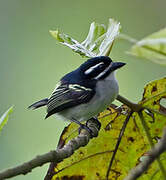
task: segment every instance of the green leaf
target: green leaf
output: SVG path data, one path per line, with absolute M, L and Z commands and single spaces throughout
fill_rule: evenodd
M 129 53 L 131 54 L 139 57 L 148 59 L 154 62 L 162 65 L 166 65 L 166 27 L 158 32 L 154 33 L 143 39 L 139 41 L 133 46 L 132 47 Z
M 79 179 L 90 180 L 89 179 L 95 180 L 106 179 L 106 174 L 111 157 L 114 149 L 117 142 L 117 139 L 124 121 L 130 110 L 124 105 L 122 111 L 117 111 L 117 109 L 112 107 L 99 114 L 99 119 L 102 124 L 100 132 L 98 137 L 91 140 L 86 147 L 83 147 L 79 149 L 70 157 L 57 164 L 53 164 L 52 168 L 49 172 L 51 175 L 50 180 L 65 179 Z M 116 179 L 121 180 L 125 178 L 130 170 L 135 166 L 142 161 L 147 154 L 150 148 L 147 138 L 138 115 L 135 111 L 130 119 L 121 142 L 109 175 L 109 179 Z M 145 87 L 142 99 L 139 103 L 148 108 L 155 110 L 156 111 L 143 111 L 143 115 L 145 119 L 147 124 L 154 143 L 157 143 L 159 138 L 161 137 L 163 128 L 166 124 L 166 107 L 163 107 L 160 103 L 163 98 L 166 98 L 166 78 L 165 78 L 148 83 Z M 70 140 L 77 135 L 77 130 L 78 126 L 72 123 L 66 128 L 61 136 L 59 145 L 62 147 L 64 145 Z M 141 180 L 148 180 L 153 177 L 156 180 L 163 179 L 161 172 L 159 170 L 158 165 L 155 161 L 150 167 L 147 172 L 140 177 Z M 159 157 L 166 169 L 166 153 L 164 153 Z M 157 110 L 160 113 L 156 113 Z M 164 114 L 159 114 L 162 112 Z
M 144 114 L 146 120 L 149 125 L 150 129 L 149 129 L 152 136 L 152 138 L 159 136 L 161 136 L 163 127 L 166 125 L 166 106 L 165 108 L 162 104 L 161 106 L 161 101 L 162 99 L 166 99 L 166 78 L 161 78 L 163 79 L 153 81 L 146 85 L 144 89 L 143 98 L 141 102 L 142 106 L 148 108 L 149 110 L 150 111 L 145 111 Z
M 114 109 L 110 108 L 110 110 L 107 110 L 100 114 L 99 118 L 102 123 L 102 127 L 97 138 L 92 139 L 86 147 L 83 147 L 78 150 L 70 157 L 55 165 L 51 172 L 52 176 L 51 180 L 64 179 L 79 179 L 90 180 L 88 179 L 95 180 L 106 179 L 106 174 L 109 163 L 119 134 L 123 123 L 126 117 L 126 114 L 121 114 Z M 143 133 L 142 135 L 139 129 L 134 122 L 131 118 L 126 130 L 118 151 L 110 174 L 108 179 L 117 179 L 121 180 L 126 176 L 130 169 L 138 163 L 139 159 L 142 155 L 142 154 L 148 150 L 149 146 Z M 78 127 L 74 124 L 70 124 L 65 130 L 60 140 L 60 144 L 65 144 L 73 138 L 72 131 Z
M 162 135 L 163 129 L 166 125 L 166 107 L 161 104 L 161 100 L 166 99 L 166 78 L 161 78 L 163 79 L 156 80 L 147 84 L 144 89 L 143 97 L 140 103 L 142 106 L 147 108 L 149 110 L 144 110 L 143 113 L 143 117 L 145 120 L 148 127 L 148 130 L 151 136 L 151 138 L 154 144 L 158 142 L 158 141 Z M 162 173 L 159 170 L 157 162 L 154 162 L 150 167 L 148 170 L 140 179 L 149 179 L 153 177 L 154 175 L 155 180 L 163 179 Z M 161 155 L 160 156 L 160 160 L 166 170 L 166 152 Z M 138 114 L 135 114 L 135 118 L 136 122 L 140 123 L 139 120 Z M 140 124 L 140 131 L 143 135 L 145 133 Z M 145 135 L 145 139 L 147 140 L 147 138 Z M 156 172 L 155 174 L 153 173 Z
M 0 121 L 0 133 L 2 129 L 7 122 L 10 114 L 13 112 L 13 107 L 11 107 L 1 116 Z
M 110 110 L 107 110 L 101 113 L 99 118 L 102 123 L 102 127 L 98 137 L 91 140 L 86 147 L 83 147 L 78 150 L 70 157 L 64 160 L 56 165 L 52 174 L 56 174 L 52 178 L 52 180 L 61 179 L 81 179 L 89 180 L 89 176 L 91 180 L 105 179 L 108 165 L 116 143 L 119 132 L 124 121 L 127 115 L 120 114 L 115 111 L 110 115 Z M 125 152 L 129 149 L 131 154 L 136 153 L 134 148 L 129 146 L 133 144 L 129 137 L 124 137 L 124 140 L 120 147 L 121 151 L 118 152 L 117 157 L 121 158 L 121 162 L 118 162 L 118 159 L 115 160 L 115 164 L 113 168 L 115 170 L 110 173 L 110 179 L 115 179 L 115 177 L 121 177 L 120 179 L 124 178 L 127 173 L 134 163 L 135 162 L 130 160 L 130 166 L 125 166 L 126 162 L 129 162 Z M 71 135 L 71 131 L 77 128 L 77 125 L 73 124 L 70 124 L 61 137 L 60 144 L 65 144 L 74 137 Z M 137 138 L 134 131 L 132 134 L 130 132 L 130 137 L 133 135 L 135 138 L 142 139 L 140 134 Z M 131 120 L 131 126 L 133 126 L 133 122 Z M 136 149 L 139 149 L 141 145 L 137 145 L 140 146 Z
M 157 111 L 166 115 L 166 111 L 164 106 L 162 106 L 160 102 L 164 99 L 166 99 L 166 78 L 161 78 L 163 79 L 156 80 L 151 82 L 147 85 L 146 85 L 144 89 L 143 98 L 141 102 L 140 103 L 145 107 L 149 108 L 153 110 L 154 108 Z
M 111 50 L 111 48 L 113 44 L 113 42 L 119 33 L 120 25 L 120 23 L 112 19 L 109 19 L 109 22 L 107 30 L 106 28 L 103 24 L 99 24 L 94 22 L 90 25 L 90 29 L 86 39 L 81 43 L 74 39 L 68 35 L 63 33 L 58 30 L 54 31 L 50 31 L 51 35 L 58 41 L 62 44 L 70 48 L 75 52 L 79 54 L 84 57 L 94 57 L 102 55 L 106 55 L 107 51 Z

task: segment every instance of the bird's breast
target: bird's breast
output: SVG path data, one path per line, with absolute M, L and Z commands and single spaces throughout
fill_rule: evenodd
M 114 101 L 118 94 L 119 89 L 117 81 L 115 79 L 111 80 L 112 79 L 107 79 L 105 80 L 99 81 L 96 86 L 96 98 L 93 99 L 96 99 L 97 103 L 99 103 L 102 109 L 102 110 L 106 108 Z

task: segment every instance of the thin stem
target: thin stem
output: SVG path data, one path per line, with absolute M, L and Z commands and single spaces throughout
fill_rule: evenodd
M 153 174 L 150 179 L 151 180 L 153 180 L 156 175 L 159 171 L 159 169 L 157 169 Z
M 108 167 L 106 176 L 106 180 L 108 180 L 109 176 L 109 174 L 111 170 L 112 165 L 115 158 L 115 156 L 119 147 L 121 140 L 125 131 L 126 127 L 133 112 L 134 111 L 131 111 L 126 118 L 120 131 L 117 143 L 116 144 L 115 148 L 113 152 L 113 155 L 112 156 Z
M 166 56 L 166 53 L 162 51 L 158 50 L 147 45 L 143 45 L 142 47 L 148 50 L 162 55 Z
M 120 95 L 118 95 L 116 99 L 122 103 L 126 105 L 133 110 L 133 111 L 138 112 L 142 109 L 142 106 L 140 104 L 136 104 L 130 101 L 124 97 Z
M 125 40 L 133 44 L 136 44 L 138 41 L 135 39 L 125 34 L 121 34 L 117 37 L 120 39 Z M 147 45 L 145 44 L 146 45 L 141 45 L 139 46 L 153 52 L 166 56 L 166 53 L 164 52 L 149 46 L 148 47 L 148 43 Z
M 157 110 L 150 108 L 146 106 L 144 106 L 144 109 L 146 109 L 159 115 L 166 117 L 166 113 L 161 112 Z
M 113 149 L 112 151 L 110 150 L 108 151 L 100 152 L 93 154 L 90 155 L 86 157 L 81 159 L 78 161 L 71 163 L 73 164 L 68 165 L 63 168 L 59 170 L 55 173 L 56 175 L 61 172 L 68 168 L 73 166 L 74 165 L 79 164 L 81 162 L 94 157 L 97 156 L 99 156 L 100 154 L 100 156 L 107 153 L 109 154 L 113 152 Z
M 151 147 L 152 149 L 154 146 L 154 142 L 153 144 L 152 138 L 149 131 L 148 126 L 143 116 L 143 114 L 141 110 L 139 113 L 138 111 L 138 114 L 140 118 L 141 122 L 146 134 L 148 140 Z M 159 156 L 157 159 L 156 158 L 159 168 L 161 171 L 163 175 L 164 179 L 166 179 L 166 172 L 162 163 L 160 160 Z
M 137 40 L 125 34 L 122 34 L 122 33 L 117 37 L 120 39 L 122 39 L 134 44 L 138 42 Z

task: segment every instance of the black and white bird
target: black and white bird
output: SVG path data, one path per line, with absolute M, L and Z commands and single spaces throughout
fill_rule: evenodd
M 47 106 L 47 114 L 45 118 L 47 118 L 52 115 L 56 115 L 61 117 L 62 119 L 77 123 L 82 127 L 81 121 L 86 121 L 96 116 L 96 115 L 104 110 L 114 101 L 118 94 L 119 88 L 118 83 L 115 77 L 115 71 L 125 65 L 125 63 L 119 62 L 114 62 L 108 57 L 104 56 L 95 57 L 90 59 L 85 62 L 78 68 L 62 77 L 50 97 L 41 100 L 33 104 L 28 108 L 35 109 L 43 106 Z

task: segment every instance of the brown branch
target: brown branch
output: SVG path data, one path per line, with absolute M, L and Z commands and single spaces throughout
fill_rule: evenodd
M 118 95 L 116 99 L 122 103 L 128 106 L 128 107 L 132 109 L 132 111 L 138 112 L 142 110 L 144 108 L 139 104 L 137 104 L 130 101 L 126 98 L 120 95 Z
M 58 163 L 60 162 L 64 159 L 71 156 L 75 151 L 81 147 L 86 146 L 91 138 L 92 138 L 90 134 L 86 130 L 82 129 L 80 134 L 75 138 L 71 140 L 61 149 L 56 149 L 58 150 L 51 151 L 45 154 L 36 156 L 35 158 L 27 162 L 13 168 L 10 168 L 1 172 L 0 173 L 0 180 L 1 180 L 13 177 L 19 175 L 24 174 L 24 175 L 30 172 L 35 168 L 44 165 L 45 163 L 52 162 Z M 98 122 L 94 120 L 89 120 L 87 124 L 87 125 L 91 130 L 94 136 L 92 137 L 97 137 L 100 129 Z
M 148 168 L 153 162 L 155 160 L 158 158 L 159 158 L 160 154 L 161 154 L 166 151 L 166 129 L 164 129 L 163 137 L 160 140 L 148 153 L 148 155 L 146 159 L 144 160 L 138 165 L 133 169 L 131 170 L 129 174 L 124 180 L 134 180 L 142 175 Z

